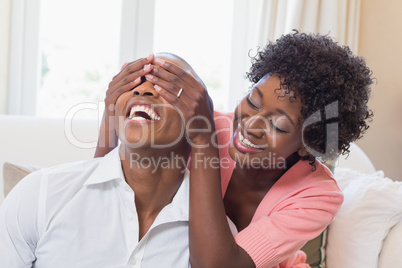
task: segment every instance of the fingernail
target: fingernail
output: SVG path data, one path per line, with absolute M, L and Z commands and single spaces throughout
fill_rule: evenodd
M 124 63 L 121 68 L 122 71 L 128 64 L 129 63 Z
M 145 75 L 145 77 L 149 80 L 151 80 L 155 77 L 153 75 L 149 74 Z
M 133 81 L 136 83 L 137 84 L 141 81 L 141 77 L 139 77 Z
M 151 60 L 153 57 L 153 53 L 152 53 L 146 58 L 149 60 Z
M 157 60 L 156 58 L 156 62 L 160 65 L 163 66 L 165 64 L 165 60 L 159 58 Z
M 151 68 L 151 64 L 148 64 L 144 66 L 144 71 L 149 71 Z
M 155 90 L 159 92 L 162 88 L 160 86 L 156 85 L 154 85 Z
M 196 79 L 195 75 L 190 71 L 188 71 L 186 72 L 192 76 L 192 77 Z

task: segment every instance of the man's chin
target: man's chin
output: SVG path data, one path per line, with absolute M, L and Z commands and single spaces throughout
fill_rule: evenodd
M 132 149 L 145 148 L 150 148 L 152 144 L 151 143 L 149 138 L 141 136 L 133 135 L 129 135 L 121 136 L 121 135 L 118 137 L 121 145 L 119 146 Z

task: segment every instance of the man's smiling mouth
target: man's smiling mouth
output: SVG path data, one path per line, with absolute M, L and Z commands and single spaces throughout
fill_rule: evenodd
M 129 116 L 128 116 L 130 120 L 160 120 L 160 118 L 158 114 L 153 110 L 151 106 L 145 105 L 135 105 L 131 107 L 131 108 Z

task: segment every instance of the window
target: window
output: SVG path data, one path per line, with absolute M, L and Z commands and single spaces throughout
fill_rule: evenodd
M 230 55 L 232 24 L 233 0 L 222 0 L 218 1 L 214 0 L 193 1 L 183 0 L 156 0 L 155 5 L 154 46 L 154 51 L 166 51 L 174 53 L 184 58 L 195 70 L 207 86 L 210 95 L 214 102 L 214 107 L 222 110 L 226 109 L 227 92 L 230 66 Z
M 108 84 L 118 69 L 119 44 L 121 13 L 121 1 L 99 0 L 74 0 L 64 1 L 42 0 L 40 14 L 40 59 L 41 63 L 39 86 L 37 93 L 36 115 L 41 116 L 64 117 L 70 109 L 78 103 L 103 101 Z M 81 111 L 77 116 L 86 117 L 98 116 L 94 110 L 86 109 Z
M 243 1 L 223 0 L 219 1 L 209 0 L 200 1 L 192 0 L 73 0 L 69 1 L 32 0 L 28 1 L 17 1 L 13 8 L 13 22 L 10 79 L 10 114 L 28 114 L 46 117 L 63 117 L 77 105 L 91 102 L 90 109 L 80 111 L 74 116 L 83 117 L 98 117 L 99 113 L 93 109 L 93 104 L 102 104 L 108 84 L 124 62 L 147 56 L 150 52 L 166 51 L 175 53 L 187 60 L 194 68 L 207 86 L 216 108 L 220 110 L 232 110 L 228 104 L 232 102 L 233 82 L 233 55 L 237 55 L 236 48 L 238 44 L 232 36 L 233 26 L 242 24 L 238 17 L 233 21 L 235 5 Z M 236 81 L 237 87 L 245 88 Z

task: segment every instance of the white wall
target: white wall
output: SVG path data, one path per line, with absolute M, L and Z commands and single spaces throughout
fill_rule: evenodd
M 373 71 L 373 75 L 376 79 L 376 82 L 372 89 L 372 96 L 369 105 L 374 112 L 374 117 L 371 126 L 361 141 L 356 142 L 366 153 L 374 164 L 376 170 L 384 170 L 386 176 L 394 180 L 402 181 L 401 167 L 402 167 L 402 91 L 401 69 L 402 63 L 402 51 L 400 47 L 402 40 L 400 33 L 402 22 L 402 16 L 399 14 L 402 9 L 402 1 L 398 0 L 371 0 L 361 2 L 361 12 L 359 46 L 359 54 L 364 57 Z
M 11 4 L 11 0 L 1 0 L 0 3 L 0 114 L 4 114 L 7 113 L 8 89 L 9 71 L 8 73 L 9 67 L 9 54 L 10 32 L 10 24 Z

